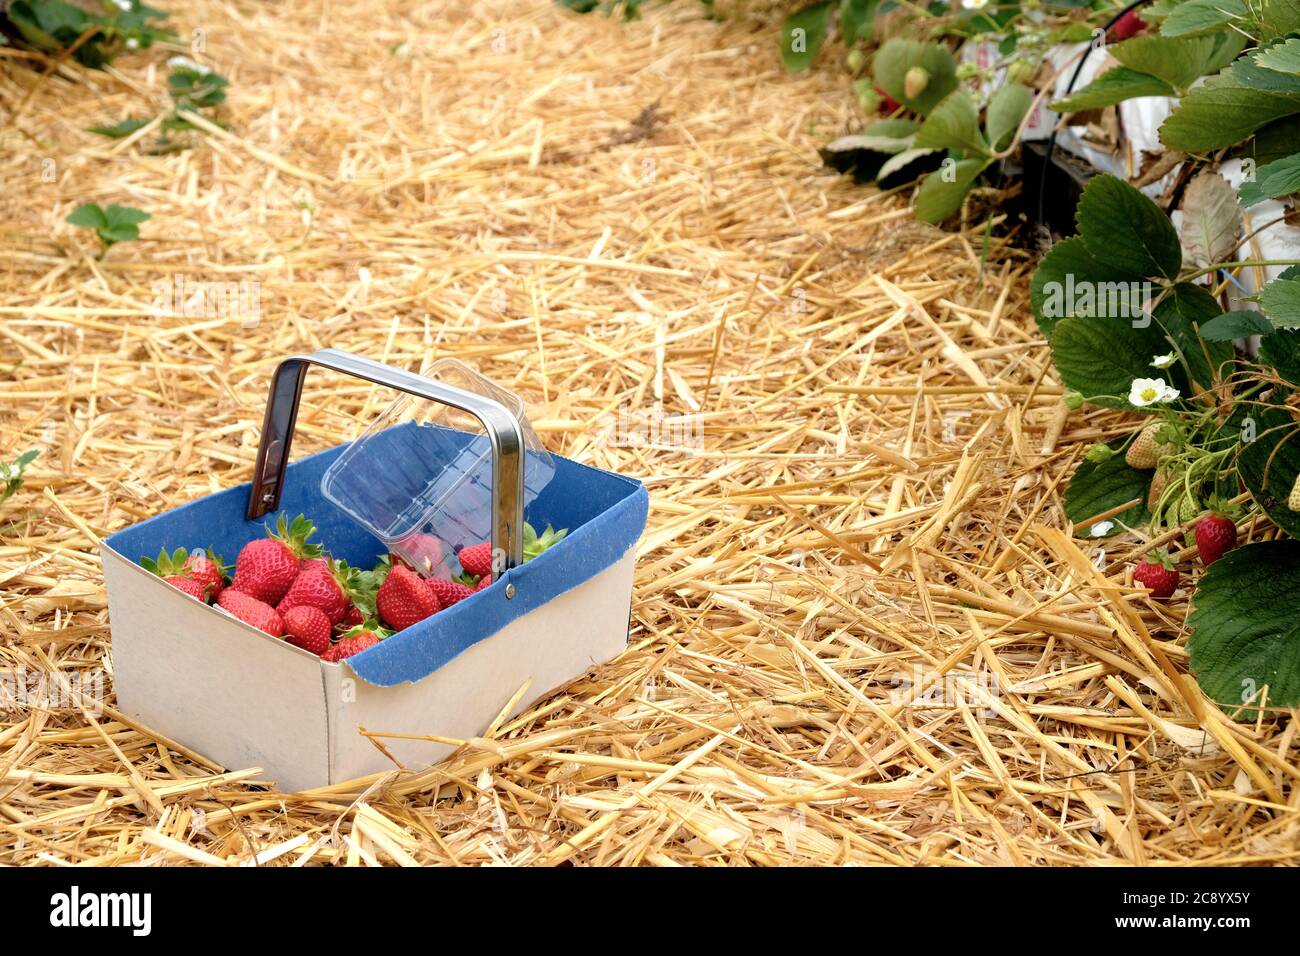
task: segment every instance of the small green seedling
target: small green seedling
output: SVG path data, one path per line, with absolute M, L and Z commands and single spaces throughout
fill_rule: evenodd
M 152 218 L 149 213 L 132 207 L 113 204 L 104 209 L 97 204 L 91 203 L 81 205 L 66 217 L 65 221 L 75 226 L 93 229 L 102 243 L 101 259 L 113 244 L 140 238 L 138 224 Z
M 23 482 L 25 469 L 38 455 L 37 450 L 29 450 L 21 455 L 11 462 L 5 463 L 0 463 L 0 506 L 19 489 Z
M 225 100 L 228 81 L 223 75 L 214 72 L 198 70 L 184 66 L 175 66 L 168 77 L 168 91 L 176 103 L 177 111 L 215 107 Z

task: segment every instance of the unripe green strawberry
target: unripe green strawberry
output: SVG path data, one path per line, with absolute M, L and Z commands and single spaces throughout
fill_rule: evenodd
M 1026 84 L 1030 83 L 1037 71 L 1037 64 L 1025 59 L 1016 59 L 1009 65 L 1007 79 L 1013 83 Z
M 1300 511 L 1300 475 L 1298 475 L 1291 489 L 1286 502 L 1288 509 L 1295 511 Z
M 1160 498 L 1168 484 L 1169 478 L 1167 471 L 1162 468 L 1157 468 L 1150 484 L 1146 502 L 1148 510 L 1154 511 Z
M 1126 451 L 1125 460 L 1131 467 L 1141 470 L 1147 470 L 1155 468 L 1163 456 L 1168 454 L 1174 449 L 1169 443 L 1162 443 L 1156 438 L 1157 434 L 1164 422 L 1152 422 L 1145 425 Z
M 866 66 L 867 60 L 866 54 L 862 50 L 854 49 L 848 54 L 847 61 L 848 68 L 853 73 L 859 73 Z
M 1173 523 L 1177 525 L 1185 525 L 1195 521 L 1204 510 L 1201 504 L 1195 497 L 1184 495 L 1180 499 L 1172 516 Z
M 904 95 L 909 99 L 914 99 L 920 96 L 927 88 L 930 80 L 930 72 L 922 66 L 914 66 L 906 72 L 904 79 Z

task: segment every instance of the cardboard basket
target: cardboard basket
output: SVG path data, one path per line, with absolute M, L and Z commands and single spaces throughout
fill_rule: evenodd
M 494 400 L 333 349 L 285 359 L 275 370 L 253 482 L 205 497 L 115 533 L 103 543 L 102 554 L 111 623 L 113 672 L 119 710 L 229 768 L 259 767 L 283 790 L 309 789 L 394 767 L 360 731 L 464 739 L 480 735 L 523 687 L 513 714 L 621 651 L 627 640 L 635 545 L 645 525 L 649 499 L 641 482 L 554 456 L 555 476 L 529 507 L 531 523 L 570 529 L 561 541 L 525 564 L 521 560 L 524 455 L 518 421 Z M 332 554 L 354 565 L 370 567 L 387 548 L 321 493 L 321 476 L 346 446 L 339 446 L 289 464 L 289 450 L 305 375 L 310 364 L 325 367 L 469 412 L 483 424 L 492 448 L 493 547 L 506 560 L 493 585 L 341 663 L 329 663 L 179 591 L 139 565 L 139 558 L 166 549 L 209 547 L 230 559 L 248 542 L 265 534 L 264 520 L 305 513 Z M 448 755 L 450 745 L 394 736 L 381 741 L 403 766 L 416 770 Z

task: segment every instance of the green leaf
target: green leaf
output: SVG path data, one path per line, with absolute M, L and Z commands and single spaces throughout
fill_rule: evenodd
M 1237 461 L 1239 475 L 1254 499 L 1277 526 L 1293 537 L 1300 536 L 1300 512 L 1293 512 L 1285 505 L 1290 491 L 1300 471 L 1300 426 L 1284 411 L 1275 407 L 1248 406 L 1233 420 L 1239 430 L 1248 425 L 1250 430 L 1242 437 L 1253 439 L 1243 442 Z M 1279 335 L 1285 334 L 1293 338 L 1290 333 L 1274 333 L 1265 342 Z
M 1150 515 L 1145 503 L 1153 472 L 1134 469 L 1126 463 L 1123 454 L 1117 454 L 1099 464 L 1084 459 L 1071 478 L 1064 497 L 1064 508 L 1069 519 L 1074 525 L 1138 498 L 1139 503 L 1120 513 L 1113 519 L 1117 524 L 1111 534 L 1124 530 L 1119 526 L 1137 527 L 1146 524 Z M 1122 445 L 1122 441 L 1111 446 L 1117 448 Z
M 1271 368 L 1283 379 L 1293 385 L 1300 386 L 1300 333 L 1289 330 L 1278 330 L 1262 337 L 1259 346 L 1259 361 L 1264 365 Z
M 1256 168 L 1254 180 L 1242 183 L 1238 190 L 1238 195 L 1242 206 L 1247 207 L 1269 199 L 1289 195 L 1300 191 L 1300 152 L 1288 156 Z
M 912 145 L 916 148 L 935 149 L 959 149 L 979 154 L 987 154 L 987 146 L 980 131 L 978 108 L 972 98 L 963 90 L 957 90 L 950 94 L 932 110 L 917 133 Z
M 960 160 L 943 169 L 930 173 L 918 188 L 915 199 L 915 214 L 920 221 L 935 224 L 943 222 L 958 211 L 967 193 L 977 178 L 992 161 L 986 158 Z
M 1300 705 L 1300 625 L 1295 612 L 1300 596 L 1300 541 L 1279 540 L 1251 544 L 1235 549 L 1217 560 L 1200 579 L 1187 622 L 1191 633 L 1187 643 L 1190 667 L 1203 691 L 1225 711 L 1243 720 L 1255 720 L 1260 714 L 1258 707 L 1242 707 L 1248 702 L 1259 704 L 1267 686 L 1266 707 L 1292 707 Z
M 1153 317 L 1181 352 L 1191 379 L 1202 387 L 1208 389 L 1220 379 L 1223 366 L 1234 358 L 1234 350 L 1230 343 L 1219 341 L 1202 341 L 1196 330 L 1202 323 L 1207 324 L 1221 314 L 1221 308 L 1215 298 L 1202 287 L 1185 282 L 1174 285 L 1153 311 Z M 1181 387 L 1182 382 L 1176 380 L 1174 384 Z
M 1245 19 L 1248 13 L 1244 0 L 1186 0 L 1175 7 L 1160 26 L 1160 35 L 1166 37 L 1182 37 L 1220 30 L 1232 21 Z
M 1300 30 L 1300 0 L 1264 0 L 1261 7 L 1261 14 L 1259 22 L 1259 38 L 1266 41 L 1285 36 Z
M 1092 257 L 1118 274 L 1128 274 L 1135 270 L 1144 276 L 1174 279 L 1181 268 L 1182 255 L 1178 236 L 1168 216 L 1150 199 L 1123 180 L 1110 175 L 1101 175 L 1093 178 L 1083 192 L 1076 211 L 1076 219 L 1079 231 Z
M 65 218 L 65 222 L 75 226 L 98 229 L 107 226 L 105 211 L 97 204 L 90 203 L 79 206 Z
M 938 44 L 895 38 L 888 41 L 877 51 L 873 60 L 873 82 L 899 103 L 922 115 L 928 114 L 933 108 L 959 85 L 956 74 L 956 62 L 947 49 Z M 920 66 L 926 69 L 930 76 L 927 86 L 916 98 L 910 98 L 905 95 L 904 82 L 907 71 L 915 66 Z
M 1096 296 L 1092 298 L 1091 305 L 1080 296 L 1073 291 L 1086 286 L 1100 292 L 1102 301 L 1111 302 L 1110 289 L 1106 284 L 1121 281 L 1128 283 L 1142 280 L 1142 276 L 1131 270 L 1118 273 L 1092 257 L 1081 237 L 1075 236 L 1055 243 L 1041 259 L 1031 281 L 1031 307 L 1039 327 L 1050 340 L 1057 321 L 1076 314 L 1081 307 L 1088 315 L 1097 312 Z M 1140 307 L 1141 303 L 1130 303 L 1130 295 L 1123 298 L 1127 312 L 1131 316 L 1133 304 Z
M 178 108 L 206 108 L 215 106 L 224 101 L 226 97 L 225 89 L 229 84 L 225 77 L 217 73 L 178 66 L 173 69 L 168 79 L 169 92 L 177 104 Z
M 1116 66 L 1103 73 L 1087 86 L 1067 97 L 1051 104 L 1051 109 L 1061 113 L 1067 113 L 1110 106 L 1132 98 L 1150 96 L 1172 96 L 1177 94 L 1172 86 L 1159 78 L 1122 66 Z
M 787 72 L 794 73 L 808 69 L 819 52 L 828 30 L 832 9 L 830 2 L 822 2 L 802 9 L 788 16 L 782 27 L 781 46 L 782 61 Z
M 1289 279 L 1280 277 L 1268 283 L 1260 290 L 1259 299 L 1261 308 L 1275 327 L 1283 329 L 1293 329 L 1300 328 L 1300 279 Z
M 125 137 L 147 125 L 150 121 L 146 119 L 124 119 L 116 124 L 110 125 L 99 125 L 88 128 L 88 131 L 103 136 L 116 139 Z
M 1191 153 L 1201 153 L 1238 144 L 1265 125 L 1300 112 L 1300 78 L 1259 67 L 1251 58 L 1246 57 L 1235 61 L 1220 73 L 1186 94 L 1160 127 L 1160 140 L 1169 148 Z
M 1218 316 L 1200 326 L 1201 337 L 1208 342 L 1230 342 L 1253 335 L 1267 335 L 1275 330 L 1267 318 L 1258 311 L 1248 310 L 1236 310 Z
M 1122 64 L 1138 72 L 1156 77 L 1178 90 L 1185 90 L 1200 77 L 1217 71 L 1236 57 L 1244 46 L 1244 38 L 1237 35 L 1221 35 L 1178 38 L 1159 36 L 1140 36 L 1109 46 L 1107 51 Z
M 1001 151 L 1008 147 L 1032 103 L 1034 94 L 1028 87 L 1017 83 L 1009 83 L 1000 88 L 991 99 L 987 108 L 986 125 L 987 140 L 995 151 Z
M 840 29 L 846 45 L 850 46 L 858 40 L 871 40 L 874 35 L 874 19 L 880 0 L 840 0 Z
M 1255 54 L 1255 61 L 1260 67 L 1280 72 L 1292 74 L 1300 74 L 1300 38 L 1293 38 Z
M 1150 366 L 1151 357 L 1168 351 L 1169 346 L 1162 328 L 1154 321 L 1143 327 L 1134 327 L 1131 321 L 1112 318 L 1075 316 L 1063 319 L 1056 324 L 1051 341 L 1052 356 L 1064 386 L 1084 395 L 1090 403 L 1110 407 L 1131 409 L 1127 399 L 1133 380 L 1137 378 L 1161 378 L 1164 374 Z
M 106 223 L 111 227 L 116 227 L 141 223 L 150 219 L 152 214 L 136 208 L 112 204 L 104 212 Z

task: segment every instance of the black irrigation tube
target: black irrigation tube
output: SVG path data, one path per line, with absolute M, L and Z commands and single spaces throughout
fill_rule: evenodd
M 1057 138 L 1058 128 L 1054 125 L 1048 144 L 1039 180 L 1037 218 L 1037 222 L 1043 222 L 1044 212 L 1044 203 L 1048 170 L 1050 169 Z M 1090 44 L 1081 57 L 1075 69 L 1065 92 L 1066 98 L 1071 94 L 1094 47 Z M 1103 28 L 1103 35 L 1111 30 L 1120 19 L 1133 10 L 1147 2 L 1147 0 L 1133 0 L 1110 19 Z

